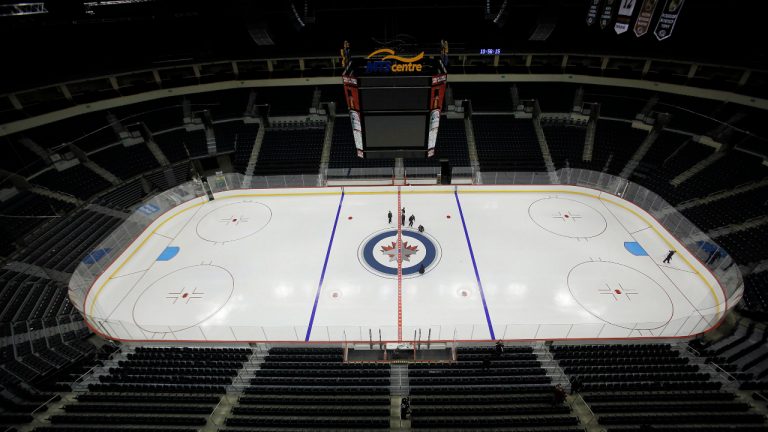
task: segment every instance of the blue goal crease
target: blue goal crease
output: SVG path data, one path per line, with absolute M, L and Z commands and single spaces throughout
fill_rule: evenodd
M 491 339 L 494 340 L 496 339 L 492 323 L 486 301 L 481 281 L 469 235 L 458 194 L 457 189 L 454 193 L 460 216 L 464 232 L 470 255 L 479 290 L 486 319 Z
M 319 299 L 321 288 L 323 284 L 329 258 L 332 247 L 344 197 L 344 190 L 342 189 L 341 195 L 336 214 L 331 234 L 322 269 L 321 274 L 316 293 L 306 334 L 305 338 L 305 342 L 309 341 Z

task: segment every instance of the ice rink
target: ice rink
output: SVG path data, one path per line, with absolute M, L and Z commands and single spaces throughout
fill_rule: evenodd
M 95 282 L 86 296 L 85 312 L 92 327 L 109 338 L 132 340 L 237 341 L 324 341 L 413 340 L 414 332 L 424 340 L 547 339 L 673 337 L 702 333 L 718 323 L 725 311 L 723 291 L 714 276 L 645 211 L 615 196 L 579 186 L 408 186 L 241 190 L 218 193 L 212 203 L 201 197 L 172 208 L 149 226 Z M 676 251 L 669 264 L 662 262 L 670 249 Z M 405 207 L 405 225 L 399 218 Z M 407 218 L 416 217 L 412 228 Z

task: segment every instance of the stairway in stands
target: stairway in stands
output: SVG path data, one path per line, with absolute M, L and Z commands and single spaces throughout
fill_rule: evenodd
M 390 428 L 390 372 L 388 364 L 367 362 L 355 363 L 344 363 L 343 349 L 318 347 L 304 348 L 276 348 L 271 348 L 233 408 L 222 432 L 232 432 L 270 430 L 308 430 L 325 429 L 359 431 L 371 429 L 385 430 Z
M 433 362 L 409 364 L 410 396 L 412 409 L 411 424 L 413 430 L 522 430 L 530 430 L 574 432 L 583 430 L 568 404 L 554 401 L 554 384 L 531 345 L 506 346 L 503 353 L 497 353 L 493 346 L 462 347 L 457 349 L 457 358 L 455 362 Z
M 624 432 L 646 430 L 650 427 L 655 431 L 726 431 L 730 430 L 749 431 L 765 430 L 765 416 L 753 410 L 751 405 L 738 397 L 697 361 L 669 344 L 628 344 L 575 345 L 567 344 L 557 344 L 550 347 L 553 356 L 568 376 L 595 415 L 595 421 L 608 432 Z
M 80 385 L 73 386 L 77 394 L 62 407 L 47 416 L 47 424 L 35 427 L 33 432 L 41 432 L 127 430 L 134 432 L 147 432 L 154 431 L 195 432 L 206 426 L 213 412 L 252 353 L 252 348 L 135 347 L 126 349 L 119 355 L 107 361 L 85 384 L 87 391 Z

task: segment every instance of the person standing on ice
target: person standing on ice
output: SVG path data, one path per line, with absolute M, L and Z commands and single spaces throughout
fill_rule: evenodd
M 392 222 L 392 218 L 393 216 L 391 211 L 389 211 L 388 214 L 388 223 L 391 224 Z
M 415 220 L 415 216 L 413 215 L 412 214 L 409 218 L 409 227 L 413 227 L 413 224 Z
M 670 263 L 671 259 L 675 253 L 675 251 L 674 250 L 670 250 L 668 254 L 664 260 L 663 259 L 663 263 Z
M 404 225 L 405 223 L 406 216 L 405 212 L 405 208 L 403 206 L 401 216 L 401 225 Z

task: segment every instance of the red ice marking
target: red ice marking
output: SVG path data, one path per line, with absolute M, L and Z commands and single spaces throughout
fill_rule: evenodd
M 182 298 L 186 298 L 188 297 L 188 293 L 184 293 L 182 296 Z
M 452 217 L 450 215 L 446 215 L 446 218 L 450 219 Z
M 570 215 L 566 214 L 565 213 L 564 218 L 569 218 L 569 216 Z
M 621 294 L 621 291 L 619 289 L 615 289 L 615 293 L 617 294 Z
M 350 216 L 349 215 L 348 220 L 352 220 L 353 218 L 354 217 Z
M 398 266 L 397 270 L 398 286 L 397 297 L 398 303 L 398 342 L 402 342 L 402 223 L 404 216 L 397 218 L 398 223 L 397 236 L 397 262 Z M 398 204 L 397 208 L 402 210 L 401 195 L 400 189 L 398 186 L 398 193 L 397 198 Z

